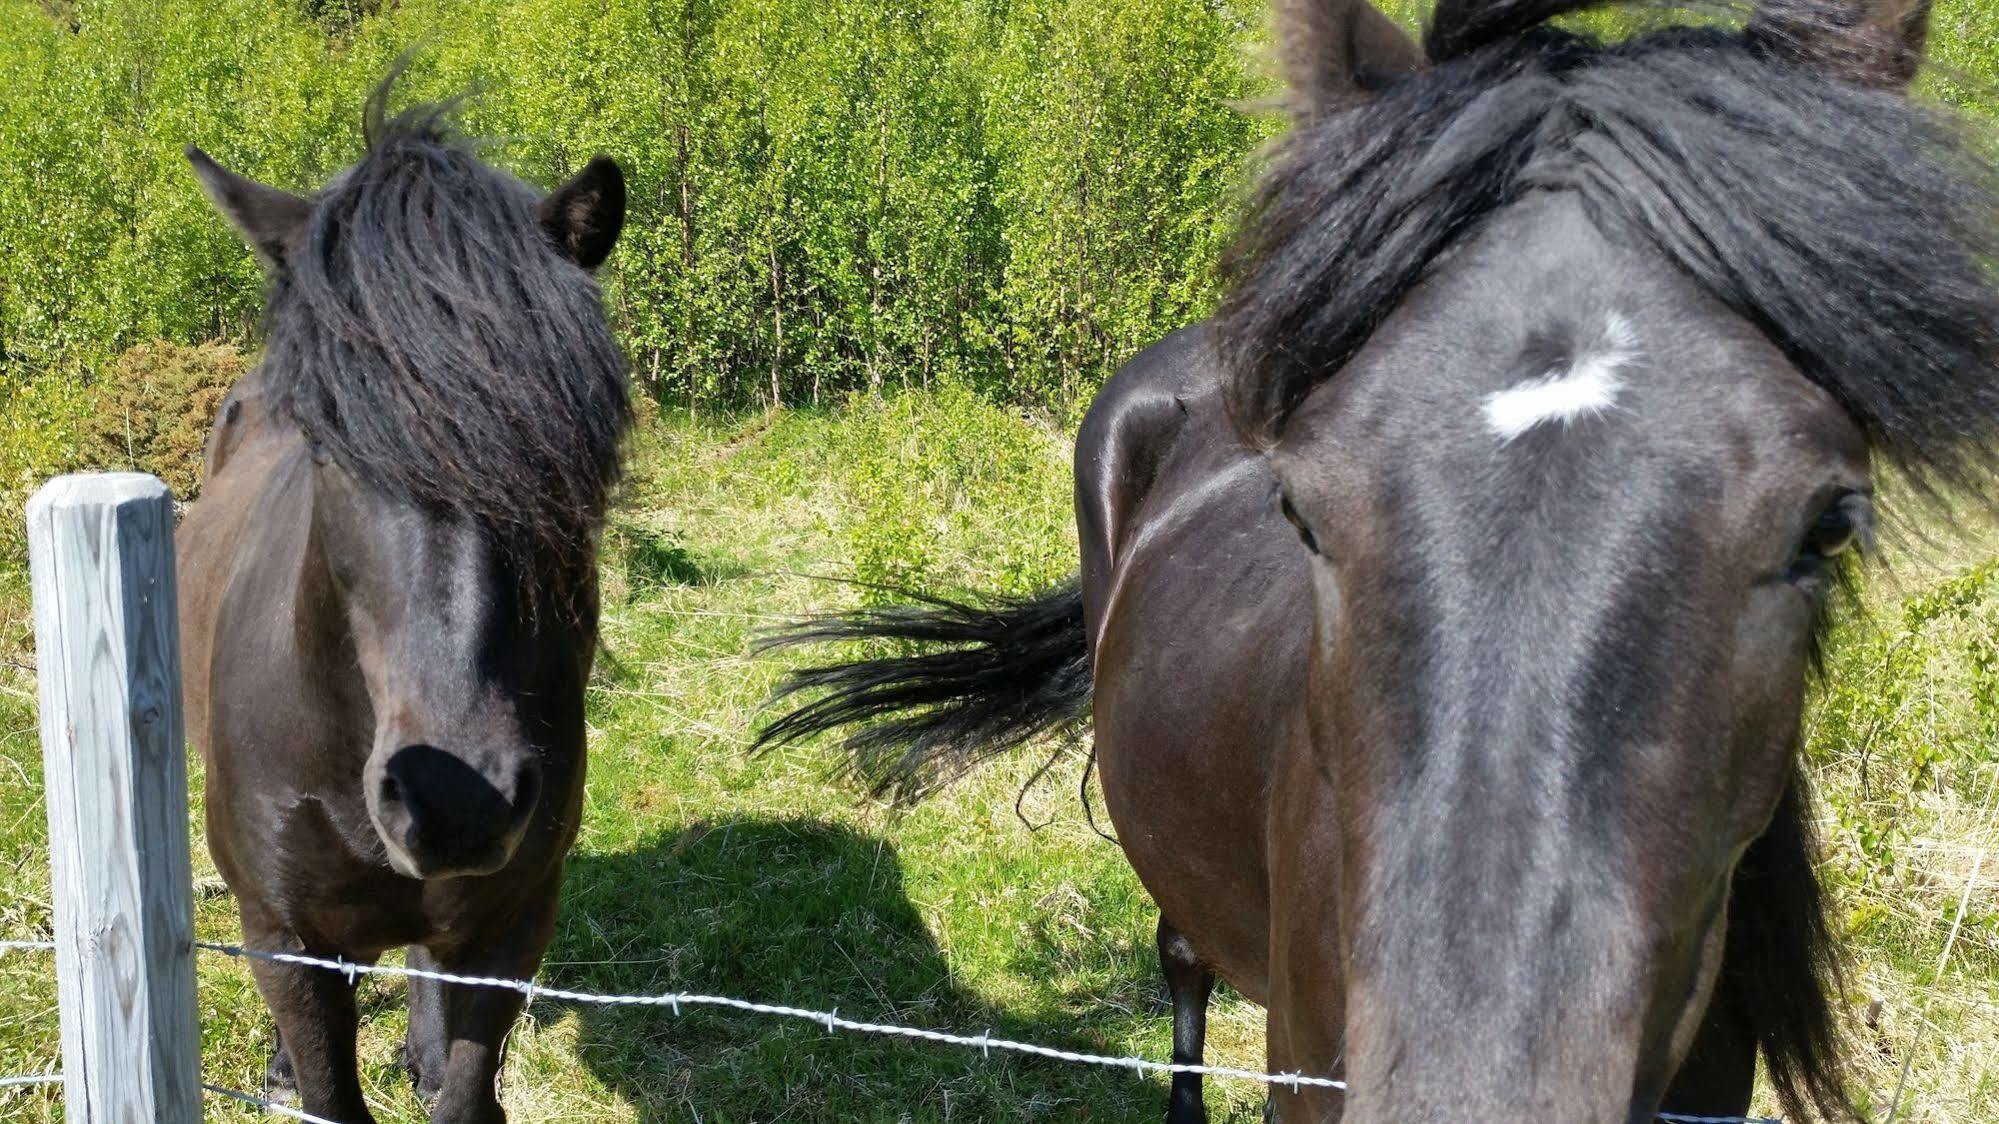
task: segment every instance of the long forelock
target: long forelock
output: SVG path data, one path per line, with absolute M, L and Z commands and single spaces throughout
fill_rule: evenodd
M 1292 407 L 1363 347 L 1371 331 L 1438 260 L 1496 211 L 1536 189 L 1576 189 L 1606 234 L 1644 242 L 1765 333 L 1798 368 L 1846 408 L 1874 446 L 1926 491 L 1989 492 L 1985 451 L 1999 430 L 1999 177 L 1971 126 L 1943 109 L 1834 81 L 1766 57 L 1738 33 L 1680 27 L 1612 46 L 1536 26 L 1408 77 L 1360 106 L 1300 128 L 1279 144 L 1230 264 L 1233 284 L 1218 319 L 1233 416 L 1252 439 L 1272 441 Z
M 586 273 L 562 257 L 536 221 L 534 189 L 483 163 L 449 132 L 445 107 L 421 107 L 389 120 L 371 104 L 367 154 L 319 195 L 302 252 L 287 267 L 268 301 L 264 376 L 278 404 L 319 451 L 373 487 L 418 505 L 472 519 L 489 532 L 524 578 L 582 572 L 619 473 L 619 446 L 630 417 L 624 359 L 603 314 L 598 288 Z

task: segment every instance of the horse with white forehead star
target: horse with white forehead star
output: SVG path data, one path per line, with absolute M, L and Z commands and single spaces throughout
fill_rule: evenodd
M 1999 183 L 1968 123 L 1904 95 L 1923 53 L 1927 9 L 1861 0 L 1768 0 L 1741 29 L 1678 27 L 1608 43 L 1548 25 L 1583 0 L 1443 0 L 1419 45 L 1359 0 L 1281 0 L 1293 119 L 1252 201 L 1218 314 L 1135 357 L 1097 396 L 1076 442 L 1081 581 L 1024 601 L 880 610 L 808 625 L 793 640 L 894 637 L 935 648 L 797 673 L 789 689 L 828 691 L 767 728 L 767 742 L 858 724 L 846 745 L 858 769 L 907 796 L 1053 726 L 1092 717 L 1106 804 L 1129 860 L 1160 908 L 1159 948 L 1174 1006 L 1175 1061 L 1201 1059 L 1207 994 L 1218 976 L 1266 1008 L 1269 1069 L 1343 1077 L 1348 1090 L 1275 1088 L 1277 1118 L 1362 1124 L 1542 1120 L 1603 1124 L 1746 1112 L 1759 1054 L 1789 1115 L 1853 1118 L 1831 1007 L 1837 972 L 1813 865 L 1810 799 L 1799 757 L 1801 709 L 1832 592 L 1874 523 L 1874 464 L 1892 462 L 1916 493 L 1987 502 L 1999 419 Z M 1198 1076 L 1174 1079 L 1169 1122 L 1204 1120 Z

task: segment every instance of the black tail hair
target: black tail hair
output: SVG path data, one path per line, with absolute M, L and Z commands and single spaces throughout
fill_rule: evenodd
M 1733 879 L 1725 961 L 1730 984 L 1756 1034 L 1767 1073 L 1787 1117 L 1794 1120 L 1862 1121 L 1847 1094 L 1840 1039 L 1829 996 L 1842 990 L 1842 972 L 1815 867 L 1817 855 L 1809 781 L 1804 768 L 1799 765 L 1767 831 L 1746 852 Z
M 773 701 L 820 689 L 827 692 L 771 722 L 758 734 L 757 750 L 787 744 L 811 735 L 855 727 L 842 743 L 847 771 L 866 780 L 874 794 L 907 804 L 923 798 L 985 761 L 1019 747 L 1041 734 L 1087 721 L 1092 691 L 1079 583 L 1074 580 L 1032 596 L 966 602 L 910 593 L 913 604 L 864 610 L 809 621 L 768 638 L 764 649 L 824 642 L 887 639 L 937 649 L 795 670 L 781 683 Z

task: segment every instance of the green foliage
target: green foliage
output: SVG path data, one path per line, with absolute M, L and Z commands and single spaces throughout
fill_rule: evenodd
M 351 29 L 365 17 L 379 13 L 385 0 L 298 0 L 300 10 L 308 17 L 332 29 Z
M 1904 552 L 1894 570 L 1872 574 L 1867 591 L 1835 627 L 1808 719 L 1808 758 L 1823 804 L 1824 866 L 1854 969 L 1845 1026 L 1853 1036 L 1863 1102 L 1876 1106 L 1895 1085 L 1903 1058 L 1914 1054 L 1913 1078 L 1900 1115 L 1909 1120 L 1966 1121 L 1991 1119 L 1999 1107 L 1993 1045 L 1999 1033 L 1999 915 L 1990 902 L 1991 801 L 1999 778 L 1999 563 L 1991 558 L 1989 527 L 1940 552 L 1935 546 Z M 1946 972 L 1938 973 L 1942 952 L 1961 907 L 1965 912 Z
M 1932 18 L 1932 33 L 1929 41 L 1931 62 L 1924 85 L 1929 92 L 1989 117 L 1999 113 L 1999 7 L 1986 0 L 1939 0 Z
M 412 0 L 398 5 L 324 0 L 225 0 L 199 5 L 79 1 L 60 19 L 24 0 L 0 0 L 0 347 L 17 365 L 83 376 L 136 341 L 247 337 L 260 293 L 256 265 L 203 204 L 179 150 L 194 141 L 235 169 L 290 189 L 310 188 L 357 154 L 359 109 L 368 88 L 410 44 L 423 44 L 406 98 L 481 88 L 467 125 L 500 141 L 489 155 L 547 187 L 599 150 L 618 156 L 631 174 L 632 221 L 606 276 L 618 322 L 646 386 L 657 397 L 712 405 L 818 401 L 951 375 L 1009 400 L 1044 401 L 1090 389 L 1134 350 L 1204 311 L 1240 168 L 1262 126 L 1230 106 L 1258 88 L 1244 64 L 1253 0 L 895 0 Z
M 777 538 L 762 523 L 805 517 L 814 535 L 834 545 L 808 561 L 739 552 L 720 556 L 694 550 L 682 520 L 663 507 L 656 522 L 637 522 L 624 512 L 614 516 L 607 543 L 616 576 L 632 594 L 660 584 L 691 584 L 764 568 L 804 565 L 811 576 L 855 584 L 826 587 L 828 597 L 847 587 L 855 599 L 875 603 L 901 599 L 907 590 L 1032 592 L 1074 570 L 1076 553 L 1069 482 L 1067 437 L 1043 412 L 998 406 L 974 391 L 949 383 L 935 390 L 873 396 L 857 393 L 837 412 L 776 411 L 702 425 L 671 417 L 640 443 L 628 492 L 730 488 L 759 498 L 774 509 L 741 530 L 745 545 Z
M 156 342 L 137 345 L 117 358 L 92 389 L 89 412 L 83 419 L 80 437 L 82 463 L 94 469 L 127 469 L 155 474 L 169 486 L 177 500 L 192 500 L 199 493 L 206 438 L 223 398 L 249 362 L 233 345 L 216 343 L 188 346 Z
M 1874 604 L 1843 622 L 1832 637 L 1811 724 L 1812 752 L 1836 781 L 1826 794 L 1835 819 L 1841 873 L 1854 891 L 1865 923 L 1868 899 L 1879 885 L 1906 877 L 1911 838 L 1929 825 L 1916 813 L 1926 795 L 1953 793 L 1969 799 L 1984 773 L 1999 759 L 1999 580 L 1999 561 L 1985 558 L 1887 605 Z
M 25 560 L 23 507 L 28 497 L 50 476 L 76 467 L 78 441 L 76 435 L 86 407 L 82 391 L 74 381 L 49 374 L 12 383 L 0 381 L 0 574 Z
M 10 368 L 83 376 L 134 343 L 157 338 L 186 342 L 247 335 L 260 300 L 255 263 L 208 209 L 189 175 L 181 148 L 196 141 L 248 175 L 300 187 L 344 158 L 362 81 L 350 79 L 324 34 L 290 10 L 243 3 L 203 5 L 78 3 L 66 23 L 51 19 L 41 8 L 11 0 L 0 5 L 0 347 Z
M 951 385 L 934 394 L 854 400 L 836 464 L 842 493 L 853 514 L 844 537 L 851 574 L 876 602 L 905 600 L 907 590 L 992 590 L 1020 595 L 1044 587 L 1076 568 L 1065 444 L 1048 421 L 1004 409 L 960 388 Z M 979 543 L 984 565 L 968 566 L 950 555 L 954 543 Z
M 1215 264 L 1236 215 L 1227 186 L 1239 180 L 1246 152 L 1274 123 L 1247 118 L 1235 103 L 1263 91 L 1246 73 L 1263 5 L 1172 0 L 1016 0 L 992 35 L 986 113 L 1007 257 L 998 292 L 1006 312 L 997 350 L 1008 366 L 1007 389 L 1058 404 L 1094 390 L 1105 374 L 1161 335 L 1202 315 L 1213 293 Z

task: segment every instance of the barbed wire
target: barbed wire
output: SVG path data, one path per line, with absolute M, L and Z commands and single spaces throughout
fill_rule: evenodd
M 819 1025 L 828 1030 L 904 1038 L 979 1049 L 988 1056 L 996 1050 L 1073 1063 L 1127 1069 L 1139 1073 L 1190 1074 L 1253 1081 L 1292 1088 L 1317 1087 L 1345 1090 L 1344 1081 L 1301 1074 L 1271 1074 L 1233 1067 L 1162 1062 L 1136 1057 L 1123 1057 L 1064 1050 L 1034 1043 L 994 1037 L 988 1032 L 973 1036 L 900 1025 L 845 1019 L 836 1012 L 757 1002 L 733 997 L 680 992 L 656 994 L 602 994 L 543 986 L 536 981 L 461 974 L 246 949 L 239 946 L 197 941 L 197 949 L 233 957 L 337 971 L 352 981 L 365 974 L 424 979 L 451 984 L 517 991 L 531 1004 L 537 998 L 550 998 L 595 1005 L 665 1007 L 678 1015 L 686 1007 L 711 1007 L 790 1018 Z
M 201 1087 L 207 1092 L 254 1106 L 266 1112 L 313 1124 L 339 1124 L 339 1122 L 320 1117 L 280 1103 L 265 1097 L 204 1082 Z M 63 1075 L 59 1073 L 0 1077 L 0 1088 L 28 1087 L 63 1083 Z
M 1295 1093 L 1306 1086 L 1346 1091 L 1345 1081 L 1296 1073 L 1268 1073 L 1235 1067 L 1172 1062 L 1071 1051 L 1018 1040 L 992 1037 L 989 1031 L 974 1036 L 914 1027 L 841 1018 L 836 1009 L 825 1011 L 699 993 L 606 994 L 543 986 L 538 981 L 471 975 L 248 949 L 232 944 L 196 941 L 194 948 L 236 959 L 256 960 L 339 972 L 351 985 L 364 974 L 515 991 L 523 996 L 525 1010 L 541 997 L 594 1005 L 665 1007 L 678 1016 L 684 1007 L 708 1007 L 796 1019 L 824 1027 L 829 1032 L 844 1031 L 980 1049 L 987 1058 L 996 1050 L 1064 1062 L 1130 1070 L 1135 1073 L 1188 1074 L 1282 1086 Z M 338 1124 L 259 1096 L 204 1083 L 205 1091 L 311 1124 Z M 1656 1119 L 1667 1124 L 1784 1124 L 1778 1118 L 1658 1113 Z M 60 1074 L 0 1078 L 0 1087 L 60 1082 Z M 0 950 L 53 950 L 54 941 L 0 941 Z
M 59 1072 L 49 1074 L 8 1076 L 0 1078 L 0 1088 L 22 1087 L 62 1083 L 63 1077 Z
M 340 1122 L 317 1116 L 277 1102 L 266 1097 L 203 1082 L 202 1089 L 209 1093 L 251 1105 L 265 1112 L 313 1124 L 340 1124 Z
M 840 1030 L 980 1049 L 989 1058 L 993 1049 L 1071 1063 L 1132 1070 L 1136 1073 L 1187 1074 L 1252 1081 L 1297 1091 L 1307 1086 L 1345 1091 L 1345 1081 L 1296 1073 L 1269 1073 L 1233 1067 L 1171 1062 L 1070 1051 L 1023 1041 L 992 1037 L 989 1031 L 976 1036 L 842 1018 L 836 1010 L 821 1011 L 785 1005 L 760 1003 L 732 997 L 679 992 L 656 994 L 603 994 L 542 986 L 538 981 L 467 975 L 413 968 L 359 963 L 293 953 L 267 952 L 211 942 L 196 942 L 198 949 L 236 958 L 260 960 L 340 972 L 351 983 L 365 974 L 424 979 L 457 985 L 512 990 L 523 995 L 526 1007 L 542 997 L 596 1005 L 666 1007 L 678 1016 L 684 1007 L 711 1007 L 790 1018 L 823 1026 L 829 1033 Z M 1766 1117 L 1714 1116 L 1662 1113 L 1656 1118 L 1669 1124 L 1782 1124 L 1781 1120 Z

